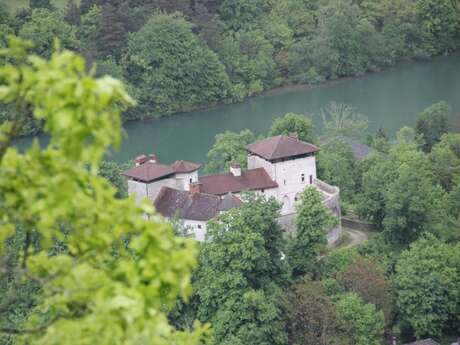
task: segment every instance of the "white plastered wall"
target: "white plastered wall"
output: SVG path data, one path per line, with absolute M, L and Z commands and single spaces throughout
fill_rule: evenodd
M 146 197 L 153 202 L 158 194 L 162 187 L 165 186 L 173 188 L 177 188 L 177 180 L 173 178 L 167 178 L 169 179 L 164 179 L 150 183 L 145 183 L 137 181 L 132 180 L 128 180 L 128 191 L 129 195 L 136 194 L 136 202 L 139 203 Z
M 200 242 L 204 242 L 206 237 L 207 228 L 207 224 L 205 221 L 201 221 L 191 220 L 184 219 L 183 222 L 184 222 L 184 226 L 189 227 L 194 234 L 195 239 Z
M 182 174 L 176 174 L 175 177 L 177 181 L 177 188 L 184 191 L 189 191 L 190 183 L 198 182 L 198 171 L 194 171 L 194 172 Z
M 267 197 L 274 196 L 283 206 L 281 211 L 282 215 L 291 214 L 295 212 L 295 200 L 297 195 L 303 191 L 306 187 L 310 185 L 310 175 L 313 182 L 316 178 L 316 161 L 314 156 L 288 160 L 282 162 L 272 163 L 258 156 L 250 155 L 248 157 L 248 169 L 265 168 L 270 177 L 278 183 L 278 189 L 270 189 L 265 191 Z M 304 176 L 304 180 L 302 183 L 302 173 Z

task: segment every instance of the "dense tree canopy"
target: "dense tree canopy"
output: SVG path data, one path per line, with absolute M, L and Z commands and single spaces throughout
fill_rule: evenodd
M 332 344 L 336 334 L 336 309 L 329 296 L 327 296 L 320 282 L 305 281 L 294 284 L 286 293 L 283 297 L 283 307 L 285 323 L 289 338 L 290 345 L 327 345 Z
M 446 206 L 446 194 L 433 176 L 432 170 L 427 155 L 418 149 L 416 141 L 412 143 L 402 142 L 392 148 L 388 156 L 379 155 L 370 157 L 364 164 L 362 183 L 362 193 L 359 198 L 358 210 L 361 215 L 384 227 L 387 240 L 406 245 L 417 239 L 422 233 L 429 232 L 447 238 L 455 235 L 450 231 L 452 230 Z
M 282 258 L 283 242 L 283 233 L 277 221 L 280 206 L 274 199 L 266 200 L 262 197 L 248 196 L 247 203 L 241 208 L 231 210 L 208 224 L 208 237 L 210 241 L 205 242 L 202 248 L 197 276 L 196 291 L 199 298 L 198 314 L 201 320 L 213 322 L 216 344 L 256 344 L 266 345 L 286 343 L 286 335 L 282 326 L 280 309 L 278 302 L 281 292 L 281 288 L 289 283 L 289 272 Z
M 18 314 L 19 318 L 0 318 L 1 333 L 16 334 L 27 344 L 134 344 L 148 342 L 154 344 L 200 344 L 206 329 L 198 325 L 194 331 L 177 331 L 169 325 L 164 312 L 173 306 L 177 296 L 187 297 L 190 292 L 190 270 L 195 262 L 195 246 L 186 239 L 175 237 L 170 225 L 153 220 L 146 220 L 142 215 L 153 214 L 153 208 L 147 204 L 137 207 L 133 199 L 115 199 L 115 188 L 97 174 L 102 157 L 109 146 L 121 144 L 121 119 L 118 106 L 133 103 L 118 81 L 110 77 L 95 79 L 86 73 L 84 59 L 70 52 L 54 53 L 49 61 L 32 55 L 28 60 L 23 42 L 13 39 L 6 53 L 16 64 L 0 67 L 1 101 L 15 104 L 20 115 L 29 116 L 21 110 L 31 106 L 34 116 L 44 121 L 44 129 L 50 136 L 50 144 L 42 150 L 37 143 L 24 153 L 11 146 L 11 141 L 19 132 L 24 118 L 18 117 L 0 126 L 0 191 L 1 215 L 0 228 L 1 282 L 5 281 L 3 275 L 13 272 L 21 283 L 30 280 L 39 287 L 37 300 L 30 302 L 28 318 Z M 19 288 L 16 294 L 2 294 L 2 306 L 14 305 L 23 292 Z M 15 246 L 17 258 L 7 257 L 9 247 L 3 241 L 23 241 Z M 13 260 L 14 270 L 3 269 L 6 259 Z
M 380 70 L 399 61 L 429 57 L 454 51 L 460 47 L 460 6 L 451 0 L 372 0 L 362 1 L 340 0 L 309 1 L 303 0 L 281 0 L 277 1 L 259 0 L 148 0 L 70 0 L 62 12 L 50 5 L 50 0 L 35 0 L 31 4 L 33 11 L 28 8 L 18 11 L 10 21 L 16 34 L 24 30 L 25 37 L 37 39 L 38 53 L 49 56 L 51 43 L 47 36 L 51 31 L 62 40 L 64 46 L 82 51 L 91 64 L 109 59 L 119 63 L 126 78 L 134 84 L 132 93 L 139 101 L 139 108 L 124 113 L 125 118 L 156 117 L 222 102 L 240 101 L 247 97 L 278 86 L 300 83 L 313 84 L 342 77 L 358 76 L 370 71 Z M 33 15 L 34 11 L 52 11 L 53 17 L 49 19 L 51 27 L 43 24 L 43 16 Z M 53 29 L 57 20 L 61 24 L 59 32 Z M 79 43 L 73 39 L 75 29 L 79 34 Z
M 253 133 L 249 130 L 244 130 L 238 133 L 227 131 L 221 134 L 216 135 L 215 142 L 213 146 L 207 154 L 208 160 L 209 160 L 205 168 L 206 172 L 211 173 L 226 171 L 227 172 L 232 162 L 238 162 L 243 169 L 247 166 L 247 155 L 246 146 L 254 141 L 255 137 Z
M 381 345 L 384 331 L 384 317 L 383 312 L 377 311 L 375 306 L 372 304 L 366 304 L 357 294 L 351 293 L 340 295 L 337 304 L 338 326 L 343 334 L 339 343 L 345 345 Z
M 122 172 L 124 171 L 123 167 L 112 161 L 102 161 L 100 165 L 99 175 L 103 177 L 111 183 L 117 190 L 115 196 L 118 198 L 124 198 L 128 196 L 128 192 L 127 183 L 126 179 L 122 176 Z
M 426 158 L 423 153 L 411 150 L 406 151 L 402 151 L 393 153 L 393 158 L 400 163 L 393 167 L 395 176 L 386 186 L 385 197 L 385 217 L 383 224 L 388 238 L 398 243 L 407 244 L 415 240 L 424 232 L 431 232 L 441 234 L 437 231 L 444 231 L 447 229 L 440 229 L 444 223 L 442 218 L 445 214 L 444 210 L 444 200 L 445 196 L 440 186 L 436 184 L 430 173 Z
M 342 200 L 347 202 L 355 200 L 360 182 L 360 169 L 349 144 L 347 144 L 343 138 L 335 138 L 321 146 L 321 151 L 319 152 L 317 162 L 319 178 L 332 185 L 340 187 L 341 196 Z
M 22 27 L 19 33 L 20 37 L 33 41 L 35 46 L 34 52 L 45 57 L 50 57 L 55 39 L 58 38 L 63 48 L 74 50 L 78 50 L 80 47 L 80 43 L 77 38 L 76 34 L 77 28 L 67 23 L 60 17 L 58 13 L 45 9 L 37 9 L 32 11 L 30 19 Z
M 199 265 L 193 275 L 194 295 L 188 304 L 195 246 L 187 240 L 173 235 L 171 226 L 141 217 L 152 212 L 150 204 L 137 208 L 130 199 L 123 199 L 127 188 L 117 165 L 101 161 L 106 148 L 119 142 L 120 119 L 118 106 L 133 103 L 119 83 L 105 74 L 121 79 L 140 107 L 123 111 L 123 119 L 155 117 L 225 102 L 239 101 L 274 87 L 299 83 L 312 84 L 377 71 L 403 60 L 423 59 L 460 49 L 460 7 L 455 1 L 445 0 L 218 0 L 69 0 L 66 8 L 56 10 L 49 0 L 33 0 L 29 7 L 12 14 L 0 9 L 0 47 L 6 47 L 6 35 L 15 34 L 35 41 L 33 51 L 51 62 L 34 57 L 26 61 L 22 44 L 15 42 L 8 58 L 0 57 L 2 67 L 0 74 L 0 99 L 8 103 L 0 105 L 0 234 L 6 245 L 0 251 L 0 342 L 14 343 L 15 339 L 34 344 L 132 343 L 201 344 L 208 330 L 193 321 L 213 322 L 216 345 L 325 344 L 382 344 L 384 325 L 407 332 L 408 338 L 438 335 L 457 326 L 459 305 L 460 143 L 458 135 L 448 133 L 449 106 L 441 101 L 420 113 L 415 129 L 403 128 L 394 140 L 380 131 L 368 141 L 378 152 L 357 164 L 343 137 L 363 140 L 368 121 L 349 105 L 332 103 L 322 109 L 325 143 L 318 157 L 319 177 L 341 188 L 342 200 L 358 215 L 378 225 L 384 232 L 354 250 L 325 251 L 325 232 L 334 222 L 315 191 L 307 190 L 300 201 L 295 234 L 287 236 L 278 225 L 279 206 L 275 201 L 249 195 L 246 206 L 223 214 L 209 225 L 209 241 L 202 245 Z M 232 162 L 246 163 L 245 145 L 257 139 L 250 131 L 220 134 L 209 154 L 208 172 L 226 171 Z M 312 123 L 305 115 L 288 114 L 274 122 L 269 135 L 297 133 L 301 140 L 315 142 Z M 29 133 L 41 128 L 51 135 L 51 145 L 41 149 L 36 145 L 22 154 L 11 147 L 10 140 L 19 133 Z M 87 57 L 87 62 L 68 52 L 52 54 L 55 37 L 63 48 L 79 51 Z M 391 293 L 396 301 L 393 314 Z
M 295 219 L 295 233 L 290 237 L 287 252 L 287 258 L 293 272 L 293 277 L 298 277 L 305 274 L 314 272 L 319 254 L 325 249 L 327 242 L 326 233 L 336 225 L 337 219 L 329 209 L 322 202 L 321 194 L 315 188 L 307 188 L 302 194 L 298 201 L 296 218 Z
M 275 120 L 271 126 L 270 135 L 274 136 L 279 135 L 289 135 L 296 134 L 299 140 L 311 143 L 315 142 L 314 131 L 314 127 L 311 119 L 305 115 L 292 113 L 288 113 L 281 117 Z
M 439 336 L 449 321 L 458 320 L 458 309 L 460 301 L 460 292 L 458 283 L 460 278 L 460 251 L 458 247 L 445 244 L 432 237 L 426 237 L 413 244 L 410 249 L 403 253 L 397 265 L 394 280 L 396 295 L 396 301 L 403 318 L 412 328 L 417 337 L 432 335 Z
M 368 259 L 360 258 L 346 269 L 338 273 L 337 278 L 338 283 L 347 291 L 355 293 L 360 296 L 365 303 L 369 303 L 374 305 L 383 312 L 388 325 L 390 325 L 392 321 L 392 309 L 393 305 L 391 285 L 381 269 L 374 261 Z
M 194 36 L 191 25 L 181 15 L 156 13 L 138 32 L 130 36 L 124 62 L 128 67 L 128 80 L 137 85 L 139 98 L 143 111 L 157 113 L 170 113 L 187 110 L 206 103 L 215 103 L 228 97 L 229 87 L 229 81 L 223 66 L 214 53 Z
M 453 187 L 455 178 L 459 175 L 460 169 L 460 134 L 449 133 L 441 137 L 440 142 L 433 147 L 430 153 L 431 166 L 436 177 L 441 185 L 446 191 L 450 191 Z
M 443 134 L 448 133 L 448 119 L 450 110 L 448 104 L 444 102 L 439 102 L 429 107 L 419 114 L 416 125 L 416 129 L 417 133 L 421 136 L 424 142 L 423 146 L 424 152 L 429 152 L 434 145 L 439 142 Z

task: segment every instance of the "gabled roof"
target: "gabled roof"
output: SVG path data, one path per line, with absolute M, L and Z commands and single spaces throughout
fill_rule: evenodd
M 246 146 L 246 149 L 251 153 L 259 156 L 267 160 L 272 160 L 285 158 L 307 154 L 313 153 L 319 151 L 319 148 L 314 145 L 299 140 L 285 135 L 281 135 L 277 136 L 274 136 Z
M 221 212 L 242 206 L 242 201 L 236 197 L 230 194 L 221 200 L 219 196 L 200 193 L 193 194 L 189 192 L 178 190 L 168 187 L 162 187 L 154 202 L 154 205 L 157 211 L 165 217 L 170 218 L 176 216 L 176 215 L 182 219 L 201 221 L 208 221 L 217 216 Z
M 143 182 L 151 182 L 159 179 L 164 178 L 177 173 L 187 173 L 192 172 L 198 170 L 202 165 L 190 162 L 180 160 L 182 161 L 177 161 L 171 165 L 167 165 L 146 161 L 135 167 L 124 172 L 123 175 Z M 146 160 L 150 157 L 145 156 Z M 142 156 L 137 158 L 143 158 Z
M 231 209 L 240 207 L 243 203 L 239 198 L 234 195 L 230 193 L 229 193 L 223 197 L 220 203 L 219 207 L 219 211 L 227 211 Z
M 171 166 L 175 173 L 186 173 L 193 172 L 199 169 L 201 166 L 202 165 L 191 162 L 180 160 L 181 161 L 177 161 L 171 165 Z
M 201 184 L 201 191 L 204 193 L 216 195 L 224 195 L 228 193 L 238 193 L 244 191 L 248 191 L 266 189 L 274 188 L 278 187 L 278 184 L 272 180 L 264 168 L 259 168 L 242 171 L 241 176 L 234 176 L 231 172 L 227 173 L 205 176 L 200 177 L 199 180 Z
M 428 339 L 420 340 L 406 344 L 403 345 L 439 345 L 439 343 L 430 338 Z
M 175 172 L 172 167 L 168 165 L 159 164 L 159 163 L 146 162 L 146 163 L 140 165 L 128 170 L 122 174 L 126 176 L 143 182 L 149 182 L 175 174 Z
M 182 219 L 201 221 L 207 221 L 217 216 L 221 200 L 218 196 L 205 194 L 202 193 L 192 194 L 186 191 L 177 190 L 169 187 L 162 187 L 157 197 L 154 202 L 154 205 L 157 211 L 164 216 L 170 218 L 176 216 L 176 215 Z

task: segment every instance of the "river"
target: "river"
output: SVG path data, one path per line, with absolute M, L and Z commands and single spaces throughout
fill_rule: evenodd
M 428 62 L 404 63 L 380 73 L 372 74 L 357 79 L 348 79 L 326 84 L 313 88 L 304 87 L 288 88 L 269 92 L 261 96 L 249 99 L 243 103 L 221 106 L 211 109 L 191 112 L 157 120 L 136 121 L 125 123 L 126 135 L 121 150 L 110 154 L 109 158 L 122 163 L 142 153 L 156 153 L 161 162 L 169 163 L 179 159 L 189 160 L 202 163 L 206 161 L 206 154 L 213 144 L 215 135 L 227 130 L 236 131 L 248 128 L 257 134 L 267 132 L 274 119 L 288 112 L 307 113 L 312 115 L 317 128 L 321 126 L 320 109 L 332 101 L 350 104 L 358 111 L 369 118 L 369 128 L 372 132 L 382 126 L 390 135 L 394 135 L 399 128 L 406 125 L 413 126 L 419 112 L 434 102 L 445 100 L 450 104 L 455 123 L 460 124 L 460 105 L 460 54 L 454 54 L 447 57 L 438 58 Z M 30 137 L 19 140 L 19 146 L 29 145 Z

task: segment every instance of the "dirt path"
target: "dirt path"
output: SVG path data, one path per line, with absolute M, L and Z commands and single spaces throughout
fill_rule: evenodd
M 362 243 L 367 241 L 369 237 L 368 236 L 365 232 L 363 232 L 356 230 L 350 229 L 346 228 L 348 229 L 343 229 L 344 233 L 348 235 L 350 239 L 350 241 L 347 245 L 343 247 L 341 247 L 346 249 L 354 247 Z

